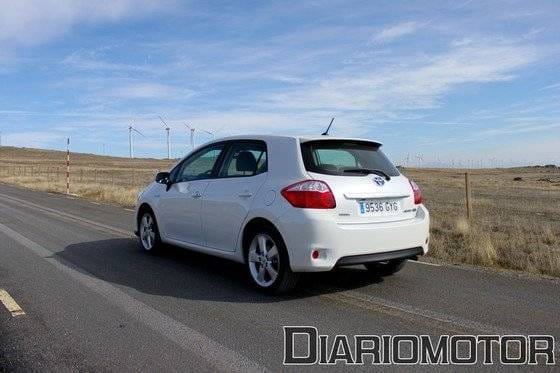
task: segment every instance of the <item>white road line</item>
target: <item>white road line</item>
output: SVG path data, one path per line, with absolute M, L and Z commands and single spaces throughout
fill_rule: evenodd
M 43 259 L 92 291 L 100 295 L 155 332 L 172 341 L 185 350 L 197 355 L 203 359 L 216 370 L 224 371 L 253 372 L 264 372 L 266 368 L 239 353 L 232 350 L 222 345 L 203 334 L 138 300 L 105 281 L 98 278 L 79 267 L 59 257 L 54 258 L 52 252 L 8 227 L 0 223 L 0 232 L 7 236 Z
M 84 218 L 78 216 L 40 205 L 13 197 L 0 194 L 0 200 L 10 201 L 13 203 L 18 203 L 24 206 L 36 209 L 44 212 L 48 214 L 54 215 L 60 217 L 73 220 L 96 228 L 131 237 L 135 237 L 132 232 L 113 227 L 108 225 L 97 222 Z
M 124 210 L 132 212 L 134 212 L 134 209 L 124 208 Z
M 10 295 L 8 292 L 3 289 L 0 289 L 0 301 L 11 314 L 14 317 L 25 315 L 25 313 L 17 303 Z
M 480 334 L 521 335 L 527 335 L 532 333 L 524 333 L 517 330 L 511 330 L 456 316 L 450 315 L 397 302 L 363 293 L 356 291 L 333 288 L 324 288 L 328 293 L 320 294 L 321 297 L 352 305 L 361 308 L 381 312 L 408 320 L 413 321 L 423 319 L 432 323 L 441 324 L 440 328 L 457 333 L 463 332 L 463 330 L 474 331 Z M 555 347 L 555 352 L 560 352 L 560 345 Z M 458 328 L 462 330 L 455 330 Z
M 443 265 L 439 264 L 433 263 L 421 261 L 410 260 L 407 262 L 412 263 L 426 265 L 431 266 L 440 267 Z

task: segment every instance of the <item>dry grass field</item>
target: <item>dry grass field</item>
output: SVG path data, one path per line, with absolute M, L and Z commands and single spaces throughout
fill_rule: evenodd
M 155 173 L 159 170 L 168 170 L 174 161 L 150 159 L 133 159 L 82 154 L 71 154 L 71 193 L 96 201 L 118 204 L 124 206 L 133 206 L 139 191 L 154 178 Z M 0 182 L 15 184 L 35 189 L 62 193 L 66 192 L 66 152 L 22 148 L 0 147 Z
M 464 170 L 450 169 L 402 169 L 404 174 L 416 180 L 423 190 L 425 203 L 430 210 L 432 219 L 431 249 L 430 256 L 444 261 L 510 269 L 560 277 L 560 168 L 528 167 L 507 169 L 469 169 L 473 201 L 473 217 L 469 223 L 465 217 Z M 138 191 L 152 179 L 157 171 L 168 169 L 173 162 L 151 159 L 130 159 L 98 156 L 83 154 L 72 154 L 72 182 L 71 193 L 92 200 L 129 206 L 134 204 Z M 0 151 L 0 182 L 15 184 L 35 189 L 63 193 L 65 189 L 65 152 L 2 147 Z
M 416 180 L 423 190 L 425 202 L 431 213 L 431 256 L 445 261 L 511 269 L 560 277 L 560 168 L 528 167 L 522 168 L 469 170 L 473 211 L 473 217 L 470 222 L 466 219 L 464 170 L 436 169 L 404 169 L 403 173 Z

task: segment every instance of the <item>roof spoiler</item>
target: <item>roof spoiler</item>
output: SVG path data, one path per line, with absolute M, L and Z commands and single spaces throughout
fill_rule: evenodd
M 374 144 L 380 147 L 383 145 L 382 143 L 377 141 L 364 139 L 357 139 L 333 138 L 325 137 L 323 138 L 322 138 L 300 139 L 301 144 L 302 143 L 325 142 L 349 142 L 367 144 Z

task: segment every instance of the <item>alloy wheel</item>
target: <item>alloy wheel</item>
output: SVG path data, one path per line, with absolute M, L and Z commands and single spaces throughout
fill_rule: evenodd
M 149 252 L 154 247 L 156 235 L 154 224 L 154 220 L 152 216 L 147 212 L 141 219 L 140 228 L 140 236 L 143 248 Z
M 253 239 L 249 248 L 248 255 L 249 267 L 252 278 L 260 287 L 268 287 L 275 283 L 279 275 L 280 267 L 280 258 L 278 248 L 275 242 L 270 236 L 261 233 L 256 235 Z

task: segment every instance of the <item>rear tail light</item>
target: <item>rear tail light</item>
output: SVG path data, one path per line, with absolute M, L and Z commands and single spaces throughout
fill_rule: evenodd
M 413 191 L 414 199 L 414 203 L 417 204 L 421 204 L 423 199 L 421 190 L 420 189 L 418 185 L 412 180 L 409 181 Z
M 336 203 L 335 198 L 330 188 L 325 182 L 316 180 L 306 180 L 288 186 L 281 190 L 281 194 L 292 206 L 300 208 L 331 209 L 336 208 Z

